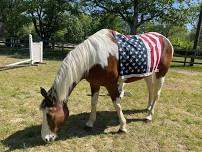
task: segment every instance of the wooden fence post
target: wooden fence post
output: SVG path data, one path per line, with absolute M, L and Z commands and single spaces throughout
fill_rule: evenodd
M 185 57 L 184 62 L 184 66 L 186 66 L 187 58 L 188 51 L 186 49 L 185 51 Z

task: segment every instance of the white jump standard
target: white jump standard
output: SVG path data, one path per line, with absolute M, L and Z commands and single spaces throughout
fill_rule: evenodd
M 29 34 L 29 48 L 30 58 L 25 60 L 14 63 L 9 64 L 1 67 L 2 68 L 12 68 L 16 67 L 23 66 L 23 64 L 27 64 L 31 63 L 29 64 L 33 65 L 38 63 L 42 63 L 43 61 L 43 43 L 42 41 L 38 42 L 33 42 L 32 36 L 33 35 Z

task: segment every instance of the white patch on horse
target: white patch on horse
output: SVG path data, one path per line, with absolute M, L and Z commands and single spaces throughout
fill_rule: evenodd
M 123 114 L 120 102 L 120 99 L 121 101 L 120 97 L 117 97 L 115 101 L 113 101 L 113 103 L 118 115 L 120 124 L 120 130 L 124 132 L 127 132 L 126 125 L 126 120 Z
M 108 59 L 109 55 L 115 56 L 117 60 L 118 58 L 118 45 L 112 41 L 110 37 L 113 37 L 112 33 L 108 29 L 104 29 L 99 31 L 90 37 L 89 38 L 93 46 L 97 52 L 97 64 L 100 64 L 103 68 L 107 66 L 108 66 Z
M 98 99 L 99 93 L 100 92 L 95 92 L 92 97 L 91 100 L 91 111 L 89 119 L 87 123 L 85 124 L 89 127 L 93 127 L 94 123 L 96 119 L 96 107 Z
M 73 83 L 77 83 L 81 80 L 83 76 L 85 77 L 92 66 L 98 64 L 102 66 L 103 68 L 107 66 L 108 66 L 108 58 L 110 55 L 115 56 L 118 60 L 118 48 L 117 44 L 112 41 L 110 37 L 113 37 L 111 31 L 107 29 L 103 29 L 94 34 L 82 43 L 78 45 L 78 46 L 67 55 L 60 67 L 55 79 L 52 87 L 56 90 L 56 96 L 60 102 L 66 101 Z
M 50 130 L 47 119 L 47 112 L 48 114 L 47 109 L 42 109 L 43 115 L 43 119 L 41 131 L 41 135 L 42 139 L 46 142 L 54 141 L 57 136 L 57 135 Z
M 146 81 L 149 93 L 149 99 L 147 109 L 149 110 L 148 114 L 149 115 L 145 118 L 150 121 L 152 120 L 152 116 L 154 113 L 154 109 L 157 101 L 160 96 L 161 89 L 163 85 L 165 77 L 158 78 L 157 80 L 156 75 L 154 72 L 154 74 L 150 76 L 145 78 L 145 82 Z
M 118 86 L 119 84 L 118 89 L 120 94 L 120 98 L 124 97 L 125 92 L 124 87 L 125 83 L 123 81 L 119 81 Z

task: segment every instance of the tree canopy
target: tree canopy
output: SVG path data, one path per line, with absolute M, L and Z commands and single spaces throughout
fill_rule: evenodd
M 5 29 L 5 36 L 9 36 L 7 37 L 14 36 L 18 36 L 18 32 L 19 32 L 21 28 L 29 24 L 30 23 L 30 19 L 26 16 L 25 16 L 24 12 L 25 12 L 27 8 L 26 7 L 23 0 L 0 0 L 0 22 L 2 22 Z
M 193 34 L 197 23 L 199 12 L 200 3 L 197 1 L 186 0 L 188 1 L 178 0 L 68 0 L 0 0 L 0 26 L 3 30 L 3 38 L 16 37 L 27 35 L 31 32 L 36 35 L 45 42 L 49 40 L 62 41 L 67 41 L 73 43 L 78 43 L 97 31 L 103 28 L 108 28 L 116 30 L 120 32 L 133 34 L 151 31 L 159 32 L 170 38 L 175 46 L 188 48 L 193 39 Z M 192 27 L 191 31 L 187 28 L 188 22 L 190 27 Z
M 183 2 L 185 1 L 179 0 L 126 0 L 116 0 L 118 1 L 110 0 L 82 0 L 83 4 L 89 9 L 94 12 L 105 12 L 112 13 L 118 15 L 127 23 L 130 28 L 130 33 L 132 34 L 136 34 L 137 30 L 138 26 L 139 27 L 146 22 L 150 21 L 151 20 L 155 20 L 159 22 L 167 22 L 174 23 L 178 25 L 183 24 L 188 20 L 188 17 L 190 13 L 196 6 L 189 1 Z
M 27 10 L 27 15 L 30 15 L 36 32 L 40 37 L 43 40 L 49 40 L 53 34 L 57 32 L 63 25 L 64 27 L 64 14 L 70 7 L 69 3 L 65 3 L 67 2 L 64 0 L 33 0 L 31 1 L 27 1 L 28 11 Z

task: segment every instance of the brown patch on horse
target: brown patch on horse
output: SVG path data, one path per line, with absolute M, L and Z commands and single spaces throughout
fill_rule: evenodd
M 98 65 L 93 66 L 90 70 L 88 75 L 86 79 L 91 83 L 100 86 L 107 86 L 105 87 L 112 85 L 117 84 L 117 83 L 119 76 L 119 63 L 115 56 L 109 55 L 108 60 L 108 66 L 104 67 L 104 68 L 97 64 Z M 145 78 L 143 77 L 133 77 L 125 80 L 125 83 L 128 83 L 139 80 Z
M 86 78 L 86 80 L 93 84 L 100 86 L 110 86 L 112 84 L 116 83 L 118 79 L 119 75 L 118 68 L 118 62 L 115 56 L 109 55 L 108 60 L 108 66 L 107 66 L 103 68 L 101 65 L 97 64 L 95 65 L 90 69 Z
M 48 108 L 47 119 L 49 127 L 52 132 L 56 133 L 61 125 L 62 124 L 64 123 L 65 119 L 69 117 L 69 111 L 67 106 L 66 103 L 63 103 L 63 105 L 55 105 L 54 107 Z
M 172 47 L 169 41 L 166 39 L 162 37 L 161 36 L 161 40 L 162 40 L 164 45 L 163 46 L 162 52 L 159 64 L 158 66 L 159 72 L 156 73 L 156 77 L 159 78 L 165 76 L 165 75 L 168 71 L 169 68 L 172 61 L 172 56 L 173 58 L 172 54 L 173 52 Z
M 118 86 L 117 82 L 119 77 L 118 65 L 118 61 L 115 56 L 109 55 L 108 60 L 108 66 L 104 67 L 104 68 L 100 65 L 98 64 L 92 67 L 89 71 L 88 75 L 86 79 L 91 85 L 92 86 L 105 86 L 107 89 L 113 101 L 119 96 Z
M 146 77 L 131 77 L 133 78 L 129 78 L 124 81 L 124 83 L 128 83 L 140 80 Z

